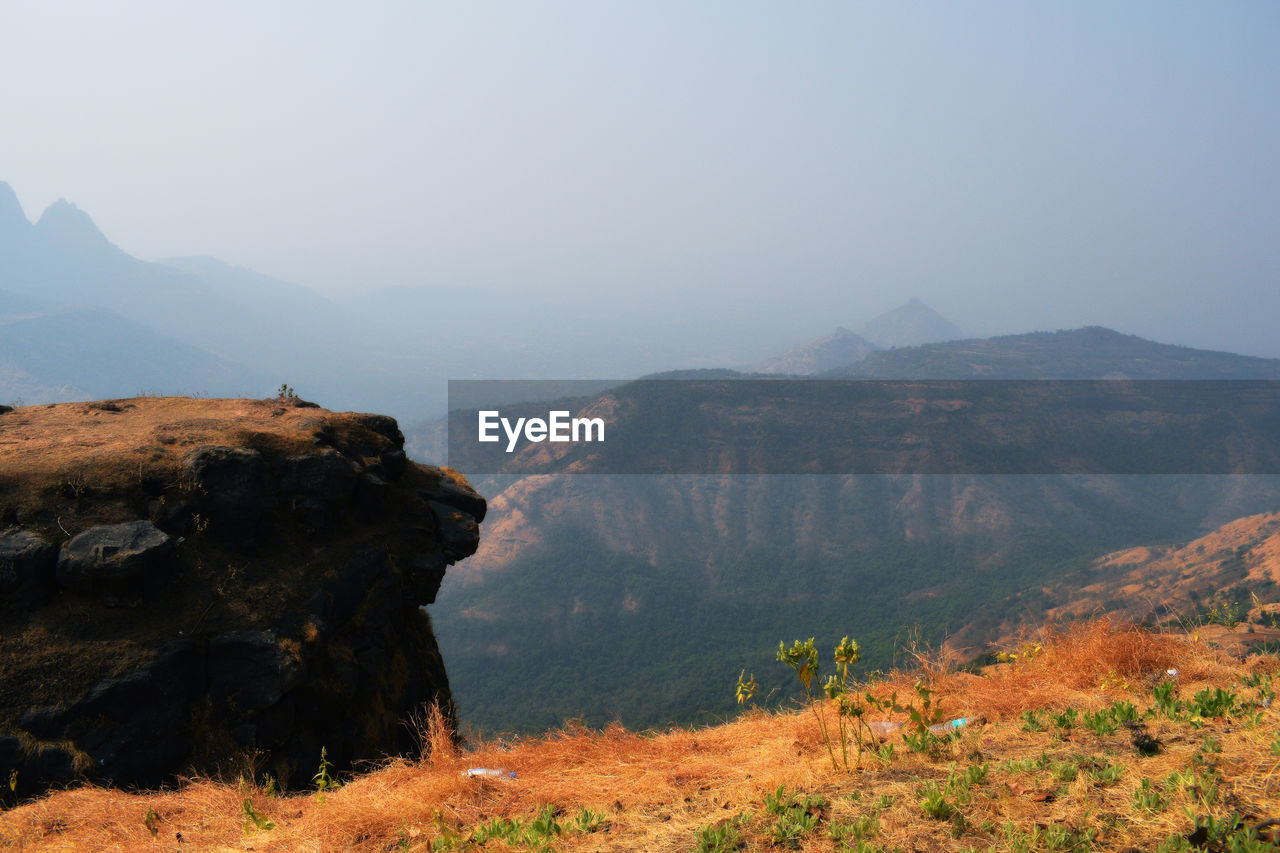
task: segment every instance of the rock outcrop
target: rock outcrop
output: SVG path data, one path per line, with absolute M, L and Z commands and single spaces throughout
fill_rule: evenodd
M 447 679 L 428 617 L 420 607 L 433 601 L 447 566 L 474 553 L 486 504 L 457 473 L 408 461 L 396 421 L 379 415 L 337 414 L 294 400 L 141 399 L 15 409 L 0 419 L 0 773 L 24 796 L 82 779 L 128 786 L 155 786 L 182 772 L 268 772 L 282 785 L 307 785 L 323 750 L 335 767 L 417 749 L 407 719 L 434 702 L 453 715 Z

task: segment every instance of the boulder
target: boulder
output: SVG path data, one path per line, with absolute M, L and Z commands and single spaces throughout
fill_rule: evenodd
M 135 582 L 143 578 L 175 546 L 176 541 L 150 521 L 142 520 L 126 523 L 93 527 L 73 537 L 63 544 L 58 557 L 56 576 L 59 586 L 80 592 L 88 592 L 97 584 L 115 584 Z
M 56 563 L 57 548 L 36 534 L 16 528 L 10 528 L 0 533 L 0 591 L 7 591 L 30 584 L 40 584 L 50 578 Z

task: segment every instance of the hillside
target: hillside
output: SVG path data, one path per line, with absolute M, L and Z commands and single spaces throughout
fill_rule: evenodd
M 1249 622 L 1252 637 L 1242 639 L 1257 642 L 1280 642 L 1280 624 L 1270 624 L 1277 605 L 1259 603 L 1275 601 L 1280 587 L 1280 511 L 1239 518 L 1183 545 L 1139 547 L 1111 553 L 1092 561 L 1086 568 L 1050 586 L 1050 596 L 1062 602 L 1048 611 L 1050 619 L 1082 618 L 1097 612 L 1115 613 L 1130 621 L 1154 624 L 1203 616 L 1232 629 L 1241 621 Z M 1255 624 L 1266 622 L 1268 627 L 1258 628 Z
M 772 713 L 755 710 L 713 727 L 637 734 L 615 726 L 599 731 L 571 727 L 522 741 L 473 741 L 459 753 L 437 718 L 418 727 L 428 755 L 421 761 L 394 760 L 315 793 L 279 796 L 251 766 L 228 771 L 223 781 L 199 779 L 169 791 L 130 794 L 84 786 L 0 811 L 0 844 L 22 850 L 115 849 L 430 851 L 631 851 L 720 853 L 794 849 L 816 852 L 896 850 L 1264 850 L 1276 842 L 1280 797 L 1275 779 L 1258 771 L 1274 765 L 1280 712 L 1271 702 L 1280 661 L 1274 655 L 1232 660 L 1199 639 L 1130 631 L 1103 621 L 1044 636 L 1042 645 L 1019 648 L 1017 662 L 990 667 L 982 676 L 926 665 L 865 686 L 875 696 L 924 707 L 912 684 L 925 686 L 940 718 L 968 720 L 952 736 L 871 736 L 864 755 L 850 742 L 849 772 L 825 748 L 819 712 L 837 739 L 834 705 Z M 904 711 L 873 711 L 871 720 L 903 722 Z M 733 673 L 723 672 L 716 684 L 731 693 Z M 491 768 L 496 775 L 469 775 L 469 768 Z
M 609 414 L 616 435 L 629 425 L 641 436 L 709 435 L 691 462 L 672 441 L 598 448 L 574 447 L 559 457 L 539 446 L 528 451 L 576 473 L 476 481 L 492 505 L 478 554 L 446 581 L 433 611 L 463 717 L 489 730 L 537 731 L 577 715 L 595 724 L 618 718 L 631 727 L 709 721 L 728 711 L 728 699 L 706 687 L 713 672 L 725 665 L 745 667 L 767 635 L 858 630 L 870 666 L 891 667 L 897 640 L 916 628 L 935 644 L 953 635 L 976 655 L 1012 623 L 1034 621 L 1070 598 L 1062 583 L 1098 557 L 1125 548 L 1189 541 L 1231 520 L 1280 507 L 1280 479 L 1273 476 L 1150 476 L 916 475 L 915 449 L 979 465 L 992 448 L 992 431 L 973 426 L 929 432 L 929 440 L 910 442 L 911 418 L 861 421 L 857 441 L 873 438 L 904 452 L 901 473 L 874 476 L 699 473 L 646 476 L 603 473 L 627 468 L 593 467 L 631 448 L 635 460 L 690 463 L 680 471 L 740 471 L 760 441 L 782 449 L 792 472 L 823 469 L 831 442 L 809 428 L 827 415 L 821 407 L 803 407 L 785 395 L 785 379 L 757 382 L 775 386 L 787 405 L 742 405 L 730 388 L 693 408 L 657 383 L 633 393 L 625 385 L 575 409 Z M 1148 377 L 1276 377 L 1280 362 L 1164 345 L 1102 329 L 976 342 L 985 352 L 1070 379 L 1076 370 L 1098 377 L 1125 371 Z M 1095 442 L 1124 463 L 1143 458 L 1185 462 L 1196 458 L 1196 439 L 1178 422 L 1133 409 L 1121 420 L 1152 427 L 1124 448 Z M 1029 425 L 1057 433 L 1064 461 L 1109 420 L 1103 411 L 1068 409 Z M 1240 418 L 1211 406 L 1202 421 L 1211 431 L 1239 427 Z M 1232 452 L 1276 436 L 1263 419 Z M 1182 444 L 1161 445 L 1159 422 L 1182 432 Z M 567 661 L 607 658 L 611 665 L 582 672 Z M 662 700 L 635 687 L 636 683 L 664 683 Z M 1206 396 L 1234 385 L 1204 384 Z M 930 347 L 895 350 L 905 358 Z

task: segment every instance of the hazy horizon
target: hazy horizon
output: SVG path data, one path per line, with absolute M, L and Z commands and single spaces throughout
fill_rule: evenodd
M 1280 313 L 1280 99 L 1280 10 L 1271 5 L 1111 4 L 942 6 L 728 3 L 620 6 L 383 3 L 353 11 L 334 4 L 226 4 L 199 10 L 160 3 L 49 3 L 5 9 L 0 18 L 12 46 L 1 59 L 6 132 L 0 140 L 0 178 L 13 186 L 30 220 L 62 196 L 89 214 L 113 243 L 142 258 L 206 254 L 346 300 L 386 287 L 473 289 L 484 299 L 530 301 L 557 308 L 568 326 L 626 322 L 637 309 L 684 318 L 719 308 L 748 335 L 767 329 L 799 338 L 857 324 L 916 295 L 973 336 L 1099 324 L 1162 341 L 1280 357 L 1273 318 Z

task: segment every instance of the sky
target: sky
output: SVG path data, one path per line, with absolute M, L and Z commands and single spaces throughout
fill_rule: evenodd
M 748 332 L 773 324 L 818 336 L 919 296 L 973 335 L 1102 324 L 1165 341 L 1280 357 L 1280 63 L 1280 6 L 1272 2 L 696 2 L 221 2 L 8 0 L 0 5 L 0 179 L 11 184 L 32 219 L 59 196 L 76 203 L 123 249 L 142 258 L 206 254 L 346 298 L 388 286 L 470 288 L 487 299 L 544 297 L 574 323 L 617 322 L 636 306 L 692 316 L 721 307 Z

